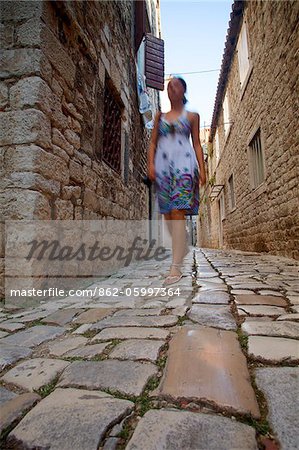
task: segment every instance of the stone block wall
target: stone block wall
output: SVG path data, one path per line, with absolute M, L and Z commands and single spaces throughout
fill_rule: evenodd
M 214 149 L 212 158 L 209 162 L 209 176 L 216 175 L 215 183 L 224 185 L 225 217 L 223 221 L 223 248 L 227 248 L 270 253 L 298 259 L 299 255 L 298 190 L 298 139 L 295 134 L 298 127 L 298 88 L 298 65 L 296 61 L 299 6 L 298 2 L 259 2 L 247 1 L 244 15 L 247 25 L 249 52 L 252 63 L 252 71 L 242 97 L 241 95 L 237 51 L 234 52 L 227 85 L 232 124 L 228 137 L 225 139 L 223 125 L 223 109 L 218 118 L 218 127 L 221 155 L 217 165 Z M 266 170 L 264 183 L 257 189 L 252 189 L 250 182 L 248 151 L 250 138 L 259 125 L 261 128 Z M 201 238 L 200 245 L 218 247 L 219 243 L 219 206 L 217 200 L 210 204 L 211 214 L 208 229 L 203 225 L 200 230 Z M 232 172 L 234 176 L 236 208 L 231 211 L 229 207 L 229 191 L 228 180 Z
M 1 221 L 12 219 L 99 219 L 105 217 L 120 219 L 142 219 L 148 217 L 147 188 L 141 181 L 146 171 L 146 152 L 150 133 L 145 130 L 138 109 L 135 66 L 134 37 L 134 2 L 85 2 L 15 1 L 2 3 L 1 45 L 0 102 Z M 109 76 L 124 108 L 122 120 L 122 173 L 118 174 L 102 160 L 103 110 L 103 101 L 105 74 Z M 152 97 L 158 105 L 158 91 L 153 91 Z M 3 245 L 1 271 L 3 276 Z

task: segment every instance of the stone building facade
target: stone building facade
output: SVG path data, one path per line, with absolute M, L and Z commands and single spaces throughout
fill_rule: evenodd
M 295 1 L 281 2 L 248 1 L 244 2 L 235 1 L 233 5 L 218 84 L 209 140 L 207 164 L 208 180 L 202 200 L 198 226 L 199 246 L 270 253 L 299 259 L 298 216 L 298 139 L 296 135 L 298 127 L 298 78 L 298 43 L 298 25 L 299 3 Z
M 99 219 L 106 217 L 121 219 L 148 219 L 148 189 L 142 182 L 146 169 L 146 157 L 150 131 L 146 130 L 139 110 L 136 77 L 136 28 L 141 26 L 136 21 L 140 15 L 136 18 L 136 1 L 112 1 L 25 1 L 3 2 L 1 10 L 1 45 L 2 49 L 0 81 L 1 167 L 1 212 L 2 228 L 5 220 L 26 219 L 48 220 L 63 219 Z M 142 1 L 145 6 L 146 31 L 161 38 L 159 8 L 159 0 Z M 149 88 L 154 112 L 159 108 L 159 91 Z M 3 259 L 0 272 L 3 276 Z

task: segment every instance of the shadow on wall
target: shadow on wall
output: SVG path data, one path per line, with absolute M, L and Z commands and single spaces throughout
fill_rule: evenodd
M 254 251 L 257 252 L 269 252 L 269 249 L 266 243 L 262 237 L 258 237 L 260 238 L 257 238 L 254 244 Z

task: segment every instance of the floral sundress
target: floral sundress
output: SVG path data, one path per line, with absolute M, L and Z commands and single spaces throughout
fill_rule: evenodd
M 188 119 L 185 107 L 183 111 L 177 120 L 171 123 L 166 120 L 163 113 L 160 117 L 158 132 L 158 139 L 154 162 L 156 178 L 154 185 L 158 201 L 159 209 L 161 214 L 169 213 L 172 209 L 185 209 L 187 215 L 197 215 L 199 208 L 199 176 L 200 170 L 194 149 L 190 142 L 191 125 Z

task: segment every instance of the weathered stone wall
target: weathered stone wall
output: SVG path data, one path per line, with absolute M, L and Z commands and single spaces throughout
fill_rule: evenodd
M 221 155 L 217 168 L 214 149 L 212 159 L 209 163 L 209 178 L 216 172 L 216 184 L 224 184 L 225 206 L 226 215 L 223 221 L 223 248 L 231 248 L 252 251 L 268 252 L 299 259 L 298 218 L 298 138 L 296 132 L 298 125 L 298 98 L 295 94 L 298 90 L 298 65 L 296 61 L 299 3 L 294 1 L 284 2 L 262 2 L 248 1 L 244 14 L 247 24 L 249 52 L 253 67 L 250 77 L 242 98 L 239 82 L 238 58 L 235 50 L 228 81 L 228 92 L 232 123 L 230 132 L 225 143 L 222 112 L 218 118 L 218 125 Z M 265 180 L 262 186 L 254 191 L 251 187 L 249 175 L 248 148 L 250 137 L 260 123 L 261 127 L 266 169 Z M 201 227 L 201 240 L 199 245 L 214 247 L 219 245 L 219 227 L 218 200 L 211 204 L 211 220 L 208 227 L 210 237 L 207 239 L 207 227 Z M 236 209 L 230 212 L 228 200 L 229 192 L 228 180 L 232 172 L 234 174 Z
M 140 219 L 148 217 L 147 187 L 140 181 L 146 170 L 146 156 L 149 134 L 144 128 L 138 109 L 135 66 L 134 39 L 134 2 L 81 2 L 15 1 L 2 3 L 1 45 L 2 49 L 0 81 L 1 167 L 1 220 L 18 219 L 95 219 L 105 217 L 113 217 L 119 219 Z M 103 98 L 105 70 L 111 78 L 124 107 L 122 122 L 122 172 L 120 176 L 97 156 L 102 150 L 103 116 Z M 152 91 L 153 100 L 158 102 L 158 91 Z

